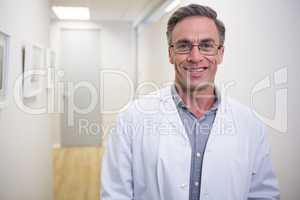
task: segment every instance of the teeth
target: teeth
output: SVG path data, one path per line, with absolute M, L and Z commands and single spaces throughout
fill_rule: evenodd
M 196 68 L 194 69 L 190 69 L 187 71 L 194 72 L 201 72 L 205 70 L 205 68 Z

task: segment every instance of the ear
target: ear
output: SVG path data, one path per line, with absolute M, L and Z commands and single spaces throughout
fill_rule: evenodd
M 174 64 L 174 53 L 172 48 L 170 46 L 168 49 L 169 56 L 169 60 L 170 64 Z
M 217 60 L 217 64 L 221 64 L 223 60 L 224 50 L 224 46 L 222 46 L 218 51 Z

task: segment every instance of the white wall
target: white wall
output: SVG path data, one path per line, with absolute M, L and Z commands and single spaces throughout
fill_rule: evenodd
M 8 79 L 8 90 L 7 99 L 8 105 L 0 110 L 0 158 L 1 162 L 0 169 L 0 200 L 18 200 L 22 199 L 39 200 L 48 200 L 52 199 L 52 182 L 51 153 L 51 141 L 50 137 L 52 132 L 52 116 L 46 115 L 33 115 L 24 113 L 16 104 L 14 100 L 13 93 L 14 82 L 21 73 L 22 69 L 21 60 L 21 48 L 24 43 L 31 43 L 38 44 L 44 47 L 48 47 L 49 23 L 49 15 L 48 0 L 0 0 L 0 30 L 5 32 L 10 35 L 10 41 Z M 38 107 L 45 104 L 45 90 L 35 99 L 27 100 L 27 105 L 34 107 Z
M 69 29 L 100 29 L 100 48 L 99 57 L 100 61 L 99 72 L 99 76 L 101 92 L 98 91 L 99 98 L 98 101 L 102 103 L 102 107 L 101 111 L 115 110 L 117 111 L 125 105 L 127 104 L 131 91 L 130 85 L 135 84 L 135 45 L 134 30 L 130 23 L 124 22 L 109 21 L 93 22 L 60 21 L 54 21 L 51 23 L 50 38 L 50 45 L 58 53 L 58 67 L 63 70 L 65 66 L 61 66 L 60 50 L 61 48 L 61 30 L 66 28 Z M 104 127 L 106 133 L 109 128 L 114 124 L 117 112 L 112 113 L 105 113 L 101 115 L 101 123 L 103 129 Z M 100 78 L 100 74 L 101 70 L 113 70 L 118 72 L 114 74 L 110 73 L 106 73 L 102 81 Z M 62 144 L 62 142 L 59 133 L 54 139 L 54 143 Z M 81 69 L 85 71 L 90 69 Z M 63 128 L 61 133 L 64 134 Z
M 200 2 L 201 4 L 208 5 L 215 9 L 227 27 L 227 33 L 225 45 L 225 56 L 223 64 L 219 66 L 217 78 L 218 85 L 234 81 L 235 84 L 228 90 L 229 94 L 249 106 L 261 116 L 272 119 L 277 116 L 278 120 L 269 124 L 268 134 L 272 149 L 274 166 L 280 182 L 280 186 L 282 194 L 282 199 L 295 200 L 300 199 L 300 176 L 298 172 L 300 165 L 300 145 L 299 124 L 297 119 L 300 114 L 299 106 L 300 94 L 299 96 L 300 87 L 297 78 L 300 72 L 298 60 L 300 49 L 300 24 L 299 20 L 300 16 L 300 2 L 296 0 L 286 0 L 288 1 L 274 0 L 261 1 L 257 0 L 241 1 L 236 0 L 224 1 L 211 0 L 209 1 L 188 1 L 191 2 Z M 138 43 L 138 50 L 139 54 L 138 63 L 138 77 L 139 83 L 146 81 L 152 81 L 161 85 L 173 79 L 174 74 L 172 66 L 168 63 L 167 42 L 165 34 L 167 21 L 169 16 L 164 16 L 161 20 L 145 27 L 140 28 Z M 274 73 L 281 68 L 287 69 L 287 79 L 288 83 L 279 84 L 274 87 Z M 251 95 L 253 89 L 262 79 L 270 77 L 271 86 L 254 95 Z M 284 131 L 284 124 L 279 123 L 285 121 L 288 123 L 288 129 Z M 275 98 L 275 94 L 282 95 L 282 100 Z M 287 87 L 288 89 L 288 97 L 284 96 Z M 253 96 L 254 104 L 251 106 L 251 97 Z M 287 119 L 284 118 L 286 107 Z M 286 133 L 281 134 L 280 128 Z M 279 91 L 284 93 L 275 93 Z M 284 103 L 287 99 L 287 105 Z M 275 109 L 277 103 L 278 108 Z
M 163 84 L 167 81 L 172 81 L 174 73 L 173 72 L 173 66 L 169 64 L 168 59 L 168 47 L 166 38 L 165 33 L 165 26 L 167 18 L 163 18 L 162 20 L 149 26 L 144 27 L 140 27 L 138 31 L 138 82 L 140 83 L 146 81 L 154 82 L 158 84 Z

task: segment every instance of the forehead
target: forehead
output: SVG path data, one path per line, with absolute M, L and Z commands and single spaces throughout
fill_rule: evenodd
M 173 42 L 180 40 L 185 39 L 192 41 L 199 42 L 202 40 L 206 39 L 210 39 L 216 42 L 217 43 L 219 43 L 219 37 L 217 28 L 213 20 L 206 17 L 196 16 L 190 16 L 192 17 L 187 17 L 183 19 L 183 20 L 176 24 L 172 33 L 172 38 Z

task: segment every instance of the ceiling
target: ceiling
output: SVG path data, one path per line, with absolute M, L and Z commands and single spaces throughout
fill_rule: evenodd
M 166 1 L 167 0 L 50 0 L 51 7 L 52 6 L 86 6 L 90 8 L 91 20 L 108 21 L 134 21 L 138 18 L 140 18 L 148 14 L 152 10 Z M 53 13 L 51 18 L 57 18 Z

